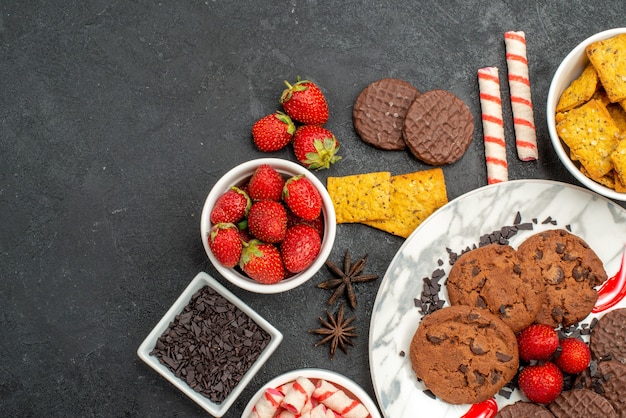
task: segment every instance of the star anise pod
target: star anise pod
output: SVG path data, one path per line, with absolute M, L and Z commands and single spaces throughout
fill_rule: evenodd
M 356 316 L 351 317 L 344 320 L 344 305 L 342 302 L 335 317 L 325 310 L 327 318 L 319 317 L 319 320 L 324 327 L 308 331 L 325 337 L 314 345 L 316 347 L 330 342 L 330 359 L 333 360 L 338 347 L 341 348 L 344 353 L 348 354 L 346 345 L 353 346 L 351 338 L 357 337 L 356 331 L 356 326 L 350 325 L 356 318 Z
M 317 285 L 318 288 L 325 289 L 335 289 L 328 301 L 328 305 L 333 305 L 339 296 L 345 293 L 348 302 L 352 309 L 356 308 L 357 303 L 353 285 L 354 283 L 369 282 L 377 279 L 378 275 L 373 274 L 361 275 L 362 271 L 364 270 L 367 259 L 367 254 L 353 264 L 348 250 L 345 251 L 343 271 L 335 264 L 327 260 L 325 264 L 329 270 L 338 277 L 330 279 Z

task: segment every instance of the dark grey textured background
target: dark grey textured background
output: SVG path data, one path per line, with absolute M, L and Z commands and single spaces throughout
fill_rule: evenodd
M 238 163 L 264 156 L 252 146 L 250 131 L 253 121 L 277 109 L 284 79 L 294 80 L 297 75 L 317 81 L 327 96 L 332 114 L 327 125 L 341 141 L 343 160 L 328 171 L 315 173 L 325 182 L 326 177 L 381 170 L 397 174 L 428 168 L 405 152 L 381 152 L 359 141 L 350 120 L 354 98 L 369 83 L 386 76 L 410 81 L 421 91 L 440 88 L 452 91 L 467 103 L 476 118 L 474 141 L 461 161 L 444 168 L 450 200 L 487 183 L 476 72 L 482 66 L 499 66 L 502 81 L 506 79 L 503 33 L 508 30 L 526 31 L 540 161 L 520 163 L 512 146 L 508 150 L 511 179 L 544 178 L 577 183 L 560 165 L 547 137 L 545 103 L 550 81 L 561 59 L 580 41 L 598 31 L 625 25 L 622 1 L 440 1 L 350 2 L 304 1 L 272 2 L 211 0 L 205 1 L 4 1 L 0 3 L 0 414 L 4 416 L 203 416 L 205 412 L 140 361 L 135 354 L 138 345 L 199 270 L 220 278 L 205 256 L 199 234 L 199 214 L 208 191 L 221 175 Z M 340 352 L 330 363 L 326 347 L 314 348 L 317 338 L 305 330 L 316 327 L 329 293 L 314 287 L 329 274 L 323 269 L 306 285 L 278 296 L 256 295 L 227 286 L 281 330 L 286 339 L 226 416 L 238 417 L 252 394 L 266 381 L 283 372 L 306 366 L 329 368 L 353 378 L 374 397 L 368 363 L 368 333 L 370 314 L 379 282 L 357 286 L 357 340 L 347 356 Z M 339 225 L 331 260 L 339 262 L 348 247 L 356 257 L 369 253 L 367 272 L 382 275 L 404 240 L 362 225 Z M 513 137 L 509 103 L 504 99 L 506 134 Z M 271 155 L 294 160 L 291 149 Z M 502 82 L 502 94 L 506 99 L 509 86 Z

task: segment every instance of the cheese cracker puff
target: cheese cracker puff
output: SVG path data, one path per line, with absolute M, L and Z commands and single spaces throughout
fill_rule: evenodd
M 561 121 L 565 119 L 565 117 L 566 113 L 556 113 L 555 116 L 555 121 L 557 124 L 561 122 Z
M 626 140 L 621 140 L 617 145 L 614 151 L 611 155 L 610 159 L 616 172 L 618 177 L 622 184 L 626 184 Z
M 614 151 L 620 136 L 620 132 L 605 106 L 599 100 L 592 100 L 585 104 L 568 112 L 565 117 L 556 127 L 557 133 L 570 149 L 570 153 L 584 166 L 591 178 L 599 178 L 610 172 L 613 166 L 610 160 L 610 155 Z
M 389 212 L 389 219 L 363 222 L 365 224 L 392 234 L 406 238 L 430 215 L 437 209 L 447 203 L 447 194 L 444 176 L 441 167 L 433 169 L 393 176 L 391 178 L 391 186 Z
M 590 61 L 594 66 L 598 74 L 600 80 L 611 102 L 617 102 L 626 99 L 626 34 L 620 34 L 611 38 L 595 42 L 587 46 L 586 51 L 588 57 Z
M 614 171 L 614 188 L 616 192 L 621 193 L 626 193 L 626 183 L 623 183 L 620 179 L 617 173 L 617 171 Z
M 601 84 L 599 83 L 597 88 L 591 99 L 595 99 L 600 101 L 606 106 L 607 106 L 612 103 L 611 102 L 604 89 L 603 89 Z
M 599 178 L 595 178 L 591 177 L 589 173 L 585 170 L 584 166 L 580 166 L 580 170 L 582 174 L 600 184 L 611 189 L 615 189 L 615 184 L 616 178 L 615 171 L 611 170 L 610 172 L 603 176 Z
M 607 109 L 611 115 L 611 116 L 623 135 L 626 135 L 626 112 L 620 105 L 616 104 L 608 104 Z
M 337 224 L 375 220 L 387 219 L 390 195 L 390 172 L 375 172 L 371 173 L 361 174 L 340 177 L 327 177 L 327 189 L 335 208 Z
M 588 64 L 579 77 L 573 81 L 565 90 L 562 94 L 557 105 L 556 110 L 558 112 L 565 112 L 581 105 L 590 100 L 596 91 L 598 84 L 598 76 L 596 71 L 592 64 Z

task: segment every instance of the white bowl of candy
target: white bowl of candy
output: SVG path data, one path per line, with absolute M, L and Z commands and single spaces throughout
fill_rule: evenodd
M 279 376 L 266 383 L 251 399 L 244 410 L 241 418 L 270 418 L 292 414 L 303 418 L 324 417 L 334 418 L 340 416 L 355 418 L 380 418 L 381 416 L 377 406 L 363 389 L 352 380 L 342 375 L 332 371 L 314 368 L 307 368 L 290 371 Z

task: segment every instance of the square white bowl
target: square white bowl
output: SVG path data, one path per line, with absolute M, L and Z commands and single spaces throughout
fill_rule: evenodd
M 222 417 L 227 411 L 255 375 L 276 349 L 282 340 L 283 336 L 279 331 L 252 309 L 217 281 L 206 273 L 200 272 L 195 277 L 162 318 L 138 348 L 137 353 L 142 360 L 204 409 L 216 417 Z M 252 319 L 256 324 L 270 335 L 270 341 L 263 351 L 227 397 L 219 405 L 192 388 L 184 381 L 175 375 L 171 370 L 161 363 L 157 357 L 149 354 L 155 347 L 158 339 L 165 331 L 178 314 L 187 306 L 195 293 L 206 286 L 210 287 L 234 305 Z

